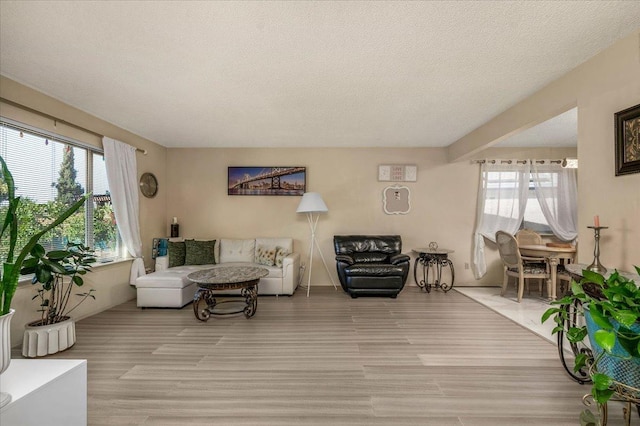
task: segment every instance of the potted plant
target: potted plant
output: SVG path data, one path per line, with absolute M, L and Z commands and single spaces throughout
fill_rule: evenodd
M 574 368 L 576 372 L 584 368 L 588 369 L 592 382 L 591 395 L 601 408 L 616 392 L 630 398 L 640 399 L 640 308 L 640 289 L 633 280 L 627 278 L 615 271 L 606 278 L 602 275 L 588 270 L 583 270 L 580 282 L 572 281 L 570 294 L 552 303 L 554 307 L 548 309 L 542 316 L 542 323 L 552 317 L 556 323 L 553 333 L 564 331 L 569 341 L 574 344 L 583 344 L 588 336 L 591 350 L 576 355 Z M 582 317 L 584 321 L 569 321 L 569 316 L 573 314 L 565 306 L 578 306 L 577 314 Z M 594 418 L 587 409 L 581 416 L 582 420 Z M 636 271 L 640 276 L 640 268 L 636 267 Z
M 0 155 L 0 164 L 2 168 L 2 178 L 6 193 L 5 206 L 0 207 L 0 209 L 4 214 L 0 231 L 0 242 L 7 241 L 6 248 L 6 255 L 1 257 L 2 267 L 0 279 L 0 327 L 2 338 L 0 345 L 0 374 L 8 368 L 10 361 L 11 348 L 10 331 L 10 319 L 14 311 L 10 306 L 17 287 L 23 263 L 43 235 L 66 220 L 82 206 L 89 195 L 85 195 L 73 204 L 58 217 L 29 238 L 27 242 L 22 248 L 18 248 L 19 233 L 18 220 L 18 210 L 21 199 L 15 196 L 15 182 L 3 158 Z M 8 398 L 3 398 L 4 402 L 8 402 Z M 3 402 L 0 398 L 0 407 Z
M 39 298 L 41 318 L 30 323 L 25 328 L 25 334 L 23 344 L 23 356 L 28 357 L 42 356 L 55 353 L 71 347 L 75 342 L 75 323 L 69 314 L 89 297 L 95 299 L 93 288 L 87 292 L 72 294 L 75 287 L 82 287 L 84 283 L 83 275 L 91 271 L 91 266 L 95 261 L 94 252 L 82 244 L 68 242 L 66 250 L 56 250 L 45 253 L 44 247 L 37 243 L 31 252 L 31 257 L 25 260 L 21 275 L 33 274 L 32 284 L 39 286 L 37 293 L 32 299 Z M 48 329 L 45 337 L 41 342 L 43 334 L 38 332 L 44 328 Z M 72 304 L 72 295 L 81 297 L 76 302 Z M 57 334 L 57 338 L 53 338 L 52 334 Z

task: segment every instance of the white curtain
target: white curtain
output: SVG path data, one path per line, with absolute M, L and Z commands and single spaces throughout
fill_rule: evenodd
M 145 275 L 144 263 L 142 257 L 142 245 L 140 235 L 138 186 L 137 179 L 136 148 L 119 141 L 104 137 L 103 142 L 106 171 L 116 222 L 121 236 L 129 253 L 134 259 L 130 274 L 130 284 L 135 284 L 135 280 L 138 276 Z
M 475 278 L 479 279 L 486 274 L 486 263 L 484 253 L 485 244 L 484 237 L 495 242 L 495 232 L 501 230 L 513 234 L 517 231 L 523 219 L 527 200 L 530 175 L 530 165 L 528 161 L 524 164 L 520 164 L 514 160 L 507 164 L 498 164 L 482 163 L 481 168 L 481 176 L 477 201 L 476 228 L 474 234 L 472 266 Z
M 534 184 L 536 196 L 545 217 L 554 234 L 563 241 L 573 241 L 577 236 L 577 194 L 576 169 L 563 168 L 558 164 L 550 164 L 547 160 L 543 165 L 534 161 L 532 165 L 531 177 Z

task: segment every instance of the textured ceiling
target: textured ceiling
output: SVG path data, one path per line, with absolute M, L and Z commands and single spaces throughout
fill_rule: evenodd
M 128 130 L 168 147 L 445 147 L 528 96 L 640 26 L 640 2 L 529 1 L 375 2 L 236 2 L 102 1 L 98 2 L 4 1 L 0 3 L 0 73 Z

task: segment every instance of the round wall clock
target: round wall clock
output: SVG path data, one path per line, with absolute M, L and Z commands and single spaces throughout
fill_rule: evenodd
M 154 174 L 147 172 L 142 174 L 139 183 L 140 189 L 142 193 L 145 197 L 150 198 L 154 197 L 157 193 L 158 189 L 158 184 L 157 179 Z

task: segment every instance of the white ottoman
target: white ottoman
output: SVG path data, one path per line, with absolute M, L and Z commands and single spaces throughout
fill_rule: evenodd
M 213 267 L 215 265 L 187 265 L 176 267 L 146 275 L 137 278 L 135 284 L 137 291 L 137 307 L 165 307 L 180 308 L 193 301 L 193 298 L 197 289 L 197 285 L 186 278 L 187 275 L 192 272 Z

